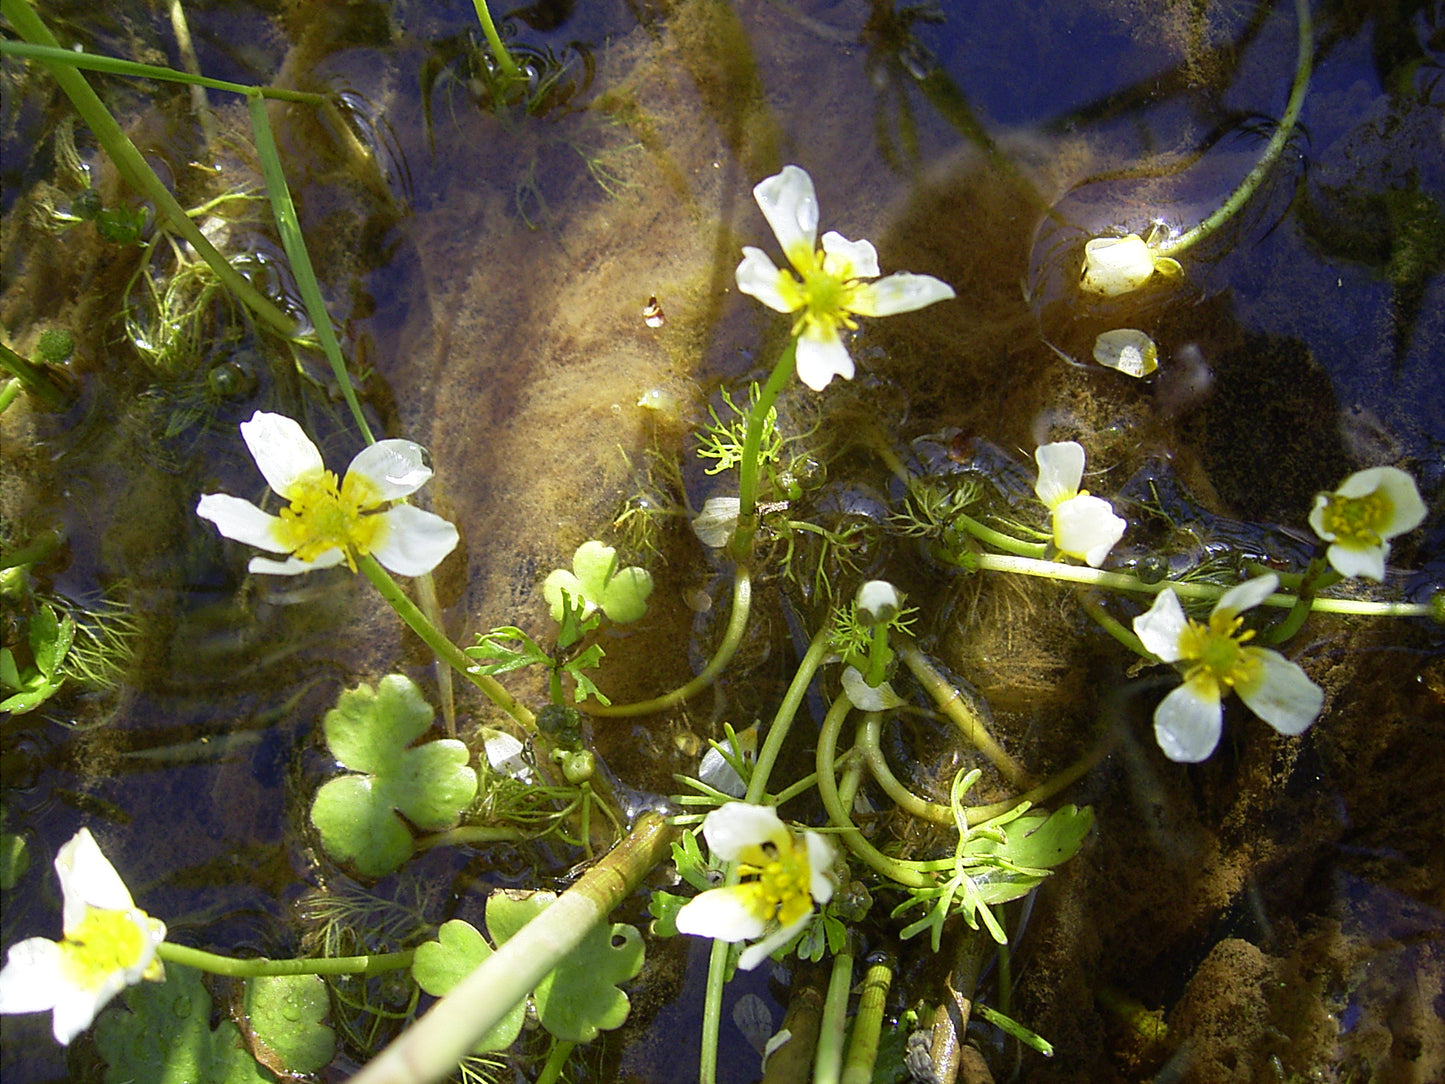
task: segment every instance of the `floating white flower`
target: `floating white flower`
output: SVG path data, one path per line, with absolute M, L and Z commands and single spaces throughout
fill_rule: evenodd
M 735 276 L 739 289 L 779 312 L 797 314 L 792 334 L 797 338 L 796 368 L 799 378 L 813 390 L 822 390 L 835 375 L 851 380 L 855 367 L 839 332 L 856 328 L 855 316 L 876 317 L 912 311 L 955 296 L 953 289 L 933 276 L 899 272 L 869 283 L 880 275 L 875 247 L 865 239 L 853 243 L 834 231 L 823 234 L 821 252 L 817 246 L 818 205 L 811 176 L 791 164 L 754 187 L 754 196 L 796 274 L 786 269 L 779 269 L 762 249 L 746 246 Z
M 1248 645 L 1254 630 L 1242 630 L 1240 613 L 1262 603 L 1278 587 L 1278 576 L 1270 573 L 1231 588 L 1217 602 L 1206 625 L 1186 617 L 1173 589 L 1161 590 L 1150 610 L 1134 619 L 1133 627 L 1146 648 L 1168 663 L 1184 663 L 1184 683 L 1161 700 L 1154 714 L 1156 738 L 1170 760 L 1193 763 L 1207 758 L 1216 746 L 1222 729 L 1222 698 L 1229 689 L 1236 691 L 1252 711 L 1282 734 L 1297 735 L 1310 726 L 1323 706 L 1323 691 L 1297 666 L 1273 650 Z
M 733 942 L 757 940 L 740 955 L 739 968 L 751 970 L 804 929 L 816 905 L 828 902 L 836 888 L 830 871 L 834 847 L 821 835 L 812 831 L 793 832 L 770 807 L 733 802 L 711 811 L 703 821 L 702 831 L 714 858 L 738 862 L 739 884 L 707 890 L 684 905 L 675 916 L 679 932 Z
M 0 970 L 0 1013 L 53 1012 L 53 1031 L 57 1042 L 68 1045 L 118 992 L 142 980 L 163 981 L 163 965 L 155 954 L 167 931 L 164 924 L 136 908 L 128 890 L 87 829 L 82 827 L 60 850 L 54 863 L 63 891 L 63 938 L 59 943 L 39 936 L 23 940 L 10 947 L 4 968 Z
M 1391 467 L 1379 467 L 1356 472 L 1346 479 L 1335 492 L 1318 494 L 1309 518 L 1310 527 L 1330 544 L 1326 554 L 1330 563 L 1343 577 L 1362 576 L 1383 582 L 1391 538 L 1412 530 L 1424 520 L 1426 509 L 1413 478 L 1404 471 Z
M 1135 233 L 1122 237 L 1097 237 L 1087 241 L 1081 287 L 1084 291 L 1105 296 L 1116 296 L 1131 292 L 1145 285 L 1157 272 L 1168 277 L 1176 277 L 1183 273 L 1177 261 L 1169 257 L 1158 255 L 1145 240 Z
M 200 499 L 196 514 L 213 522 L 225 537 L 274 553 L 291 555 L 283 562 L 257 557 L 248 564 L 251 572 L 290 575 L 346 564 L 356 572 L 355 556 L 370 554 L 391 571 L 408 576 L 421 576 L 434 569 L 459 541 L 455 526 L 440 517 L 405 503 L 382 510 L 383 504 L 411 495 L 432 476 L 422 447 L 408 440 L 382 440 L 362 450 L 352 461 L 338 488 L 336 474 L 325 469 L 321 454 L 296 421 L 282 415 L 258 411 L 239 428 L 255 462 L 273 491 L 290 503 L 274 517 L 248 501 L 224 494 L 207 494 Z
M 1076 441 L 1047 443 L 1036 449 L 1035 457 L 1039 467 L 1039 476 L 1035 486 L 1036 495 L 1051 510 L 1054 544 L 1060 553 L 1083 560 L 1092 567 L 1099 567 L 1111 549 L 1121 538 L 1127 526 L 1126 520 L 1115 515 L 1109 502 L 1078 488 L 1082 480 L 1085 457 L 1083 448 Z

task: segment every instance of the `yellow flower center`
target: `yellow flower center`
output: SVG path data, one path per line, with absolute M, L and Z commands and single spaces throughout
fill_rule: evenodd
M 144 918 L 137 922 L 138 913 L 88 908 L 81 923 L 60 942 L 60 964 L 65 980 L 74 987 L 88 991 L 96 991 L 112 976 L 132 969 L 139 965 L 148 945 L 142 929 Z
M 1369 494 L 1354 498 L 1331 494 L 1321 514 L 1322 525 L 1326 533 L 1334 536 L 1335 541 L 1349 548 L 1372 548 L 1382 544 L 1381 532 L 1392 520 L 1395 510 L 1393 504 L 1382 488 Z
M 354 554 L 369 554 L 382 523 L 380 517 L 367 514 L 381 503 L 379 492 L 371 481 L 363 475 L 349 471 L 339 490 L 335 473 L 323 470 L 297 479 L 290 488 L 289 506 L 280 510 L 280 540 L 292 555 L 301 560 L 313 561 L 332 548 L 341 549 L 351 570 L 356 571 Z
M 789 270 L 779 269 L 779 287 L 781 295 L 797 315 L 793 329 L 794 337 L 811 332 L 814 339 L 836 336 L 840 329 L 856 330 L 858 324 L 851 316 L 853 296 L 859 282 L 850 274 L 851 266 L 838 273 L 825 269 L 823 253 L 814 251 L 804 262 L 801 281 Z
M 1239 684 L 1250 685 L 1256 677 L 1260 666 L 1256 649 L 1243 646 L 1254 636 L 1254 630 L 1241 630 L 1242 618 L 1228 611 L 1212 614 L 1207 625 L 1189 619 L 1179 638 L 1180 657 L 1189 665 L 1184 675 L 1187 683 L 1211 686 L 1217 690 L 1232 688 Z
M 739 873 L 742 879 L 735 891 L 753 916 L 765 922 L 775 917 L 782 926 L 789 926 L 813 910 L 813 902 L 810 889 L 811 873 L 806 846 L 789 833 L 787 837 L 747 846 L 740 853 Z

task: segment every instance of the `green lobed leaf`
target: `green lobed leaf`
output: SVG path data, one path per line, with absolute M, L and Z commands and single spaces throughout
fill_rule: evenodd
M 438 997 L 443 996 L 490 956 L 493 951 L 480 932 L 464 920 L 454 919 L 443 924 L 438 931 L 438 939 L 418 946 L 412 967 L 413 976 L 424 991 Z M 526 1014 L 526 1000 L 518 1002 L 473 1048 L 474 1053 L 484 1053 L 509 1048 L 520 1033 Z
M 244 1004 L 256 1042 L 267 1054 L 262 1058 L 272 1069 L 297 1074 L 316 1073 L 330 1063 L 335 1053 L 335 1032 L 323 1023 L 331 1008 L 326 982 L 318 974 L 255 976 L 245 982 Z
M 95 1043 L 107 1065 L 104 1077 L 106 1084 L 274 1084 L 275 1077 L 259 1065 L 245 1049 L 239 1029 L 227 1019 L 214 1030 L 210 1028 L 212 1002 L 197 970 L 172 964 L 168 969 L 165 983 L 143 982 L 128 988 L 123 995 L 123 1005 L 117 1004 L 103 1012 L 95 1026 Z
M 540 1023 L 557 1039 L 572 1042 L 590 1042 L 599 1031 L 614 1029 L 626 1021 L 630 1006 L 627 995 L 616 986 L 636 976 L 642 966 L 645 951 L 640 933 L 630 925 L 601 923 L 591 928 L 580 944 L 535 987 L 534 998 Z M 496 892 L 489 898 L 486 912 L 488 929 L 499 947 L 555 900 L 553 893 Z
M 339 761 L 356 772 L 329 781 L 316 792 L 310 819 L 321 835 L 323 847 L 332 858 L 353 863 L 364 876 L 381 876 L 399 867 L 415 850 L 411 834 L 398 812 L 424 831 L 440 831 L 455 825 L 477 792 L 478 779 L 465 744 L 446 738 L 410 748 L 406 747 L 429 727 L 434 713 L 413 683 L 402 675 L 388 675 L 374 691 L 366 685 L 344 692 L 322 722 L 328 745 Z

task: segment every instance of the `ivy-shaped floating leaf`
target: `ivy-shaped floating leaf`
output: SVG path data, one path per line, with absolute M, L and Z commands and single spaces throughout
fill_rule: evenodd
M 319 789 L 310 814 L 327 853 L 337 860 L 351 862 L 363 875 L 377 877 L 397 869 L 414 851 L 413 837 L 398 812 L 423 831 L 440 831 L 454 826 L 477 792 L 478 780 L 464 743 L 447 738 L 408 748 L 430 726 L 434 713 L 412 681 L 401 675 L 387 675 L 374 691 L 368 684 L 342 693 L 322 722 L 327 744 L 338 761 L 353 772 L 328 782 Z
M 544 595 L 550 605 L 553 619 L 561 624 L 564 618 L 563 593 L 582 606 L 581 616 L 585 618 L 599 608 L 615 623 L 628 624 L 641 618 L 646 610 L 646 602 L 653 589 L 652 577 L 644 568 L 633 566 L 619 569 L 616 550 L 596 540 L 583 542 L 574 554 L 572 571 L 555 570 L 548 575 L 543 585 Z
M 95 1027 L 95 1042 L 107 1065 L 104 1077 L 106 1084 L 275 1084 L 276 1078 L 259 1065 L 245 1049 L 239 1029 L 228 1019 L 212 1032 L 209 1023 L 213 1004 L 197 970 L 170 964 L 165 983 L 144 982 L 128 988 L 123 995 L 124 1007 L 117 1005 L 102 1013 Z
M 616 985 L 637 976 L 645 959 L 641 934 L 631 925 L 602 923 L 592 928 L 580 944 L 539 983 L 533 994 L 539 1021 L 556 1039 L 577 1043 L 593 1041 L 599 1030 L 611 1030 L 625 1022 L 630 1008 L 629 999 Z M 488 900 L 486 911 L 488 930 L 499 947 L 557 898 L 550 892 L 525 893 L 495 892 Z
M 329 1064 L 335 1053 L 335 1032 L 323 1023 L 330 1010 L 330 1001 L 325 981 L 317 974 L 256 976 L 245 981 L 244 1005 L 253 1032 L 256 1058 L 277 1073 L 306 1074 L 317 1072 Z
M 473 970 L 492 955 L 493 949 L 475 928 L 463 920 L 455 919 L 442 924 L 438 932 L 438 940 L 426 942 L 418 947 L 412 965 L 412 973 L 419 986 L 428 993 L 440 997 L 447 993 Z M 526 1003 L 523 999 L 472 1047 L 475 1054 L 503 1050 L 511 1046 L 519 1034 L 525 1018 Z

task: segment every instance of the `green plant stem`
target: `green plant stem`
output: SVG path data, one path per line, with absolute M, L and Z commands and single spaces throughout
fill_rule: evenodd
M 67 406 L 72 398 L 72 394 L 46 366 L 28 360 L 4 344 L 0 344 L 0 369 L 9 372 L 26 391 L 40 401 L 48 410 L 60 410 Z M 18 387 L 5 400 L 4 406 L 8 406 L 18 393 Z
M 758 477 L 762 435 L 766 420 L 781 391 L 795 371 L 796 338 L 790 338 L 749 414 L 739 468 L 739 515 L 737 527 L 729 544 L 730 553 L 739 564 L 749 563 L 757 525 Z
M 749 616 L 752 584 L 750 572 L 745 565 L 739 564 L 735 569 L 732 607 L 727 628 L 717 650 L 705 668 L 688 683 L 661 696 L 645 701 L 621 705 L 598 705 L 587 709 L 588 714 L 604 717 L 627 717 L 655 713 L 670 709 L 711 685 L 731 661 L 742 641 Z
M 409 599 L 389 573 L 370 554 L 357 557 L 357 566 L 401 618 L 433 651 L 439 659 L 460 673 L 475 685 L 495 704 L 524 728 L 545 754 L 550 755 L 550 745 L 537 730 L 535 715 L 517 700 L 492 676 L 472 672 L 470 659 L 424 615 L 420 609 Z
M 1265 633 L 1264 639 L 1271 643 L 1284 643 L 1296 634 L 1309 615 L 1317 591 L 1340 581 L 1343 577 L 1331 568 L 1323 552 L 1317 552 L 1311 561 L 1295 588 L 1296 602 L 1284 619 L 1277 625 Z M 1322 551 L 1324 546 L 1317 547 Z
M 1092 619 L 1105 631 L 1124 646 L 1141 657 L 1152 662 L 1161 662 L 1158 658 L 1146 648 L 1138 636 L 1115 618 L 1105 609 L 1099 599 L 1090 591 L 1081 587 L 1076 593 L 1076 597 Z
M 645 814 L 630 834 L 548 907 L 502 945 L 352 1079 L 352 1084 L 433 1084 L 448 1077 L 475 1043 L 516 1005 L 634 890 L 644 877 L 670 855 L 670 846 L 679 833 L 657 814 Z
M 221 282 L 261 319 L 289 340 L 296 332 L 296 321 L 264 296 L 234 268 L 194 224 L 169 189 L 162 182 L 79 71 L 73 58 L 78 55 L 66 51 L 66 60 L 42 60 L 124 179 L 151 201 L 172 230 L 191 244 L 217 275 Z M 0 0 L 0 10 L 19 35 L 30 43 L 60 49 L 59 43 L 26 0 Z
M 376 443 L 359 403 L 311 262 L 271 129 L 265 99 L 258 93 L 248 93 L 248 104 L 259 161 L 279 234 L 291 265 L 292 274 L 303 299 L 316 336 L 356 424 L 368 444 Z
M 830 979 L 824 1004 L 814 1062 L 813 1084 L 839 1084 L 843 1061 L 847 1013 L 852 984 L 854 957 L 850 947 L 834 956 Z
M 526 834 L 519 829 L 510 827 L 463 826 L 423 836 L 417 839 L 416 844 L 418 850 L 423 850 L 438 846 L 483 844 L 499 842 L 516 842 L 527 838 Z
M 1295 0 L 1298 31 L 1298 51 L 1296 68 L 1285 112 L 1259 160 L 1224 203 L 1206 219 L 1179 236 L 1153 246 L 1157 255 L 1174 257 L 1213 234 L 1245 205 L 1278 159 L 1292 134 L 1300 112 L 1310 79 L 1313 59 L 1313 32 L 1310 0 Z
M 4 413 L 18 397 L 22 389 L 20 380 L 12 377 L 0 390 L 0 414 Z
M 564 1067 L 576 1044 L 570 1041 L 554 1040 L 553 1046 L 543 1067 L 534 1084 L 555 1084 L 561 1077 Z
M 163 940 L 156 953 L 163 961 L 231 977 L 246 977 L 308 974 L 325 975 L 356 974 L 368 975 L 411 967 L 414 950 L 361 956 L 279 960 L 264 958 L 236 958 L 223 956 Z
M 1188 581 L 1165 581 L 1147 584 L 1129 574 L 1055 562 L 1029 559 L 1011 555 L 983 553 L 977 556 L 978 569 L 1035 576 L 1151 595 L 1156 595 L 1168 587 L 1181 597 L 1212 601 L 1222 596 L 1231 587 Z M 1378 602 L 1365 600 L 1316 597 L 1310 604 L 1311 612 L 1384 617 L 1430 617 L 1432 612 L 1429 603 Z M 1298 599 L 1292 594 L 1278 592 L 1263 600 L 1262 605 L 1291 609 Z
M 931 887 L 935 881 L 909 864 L 889 857 L 876 849 L 853 824 L 840 795 L 834 773 L 837 739 L 844 721 L 853 707 L 846 696 L 840 696 L 831 705 L 817 739 L 816 756 L 819 795 L 838 836 L 852 853 L 878 873 L 908 887 Z
M 1048 550 L 1046 544 L 1026 542 L 992 528 L 964 513 L 959 512 L 954 514 L 952 521 L 953 526 L 960 527 L 981 541 L 1012 554 L 1026 558 L 1042 559 Z
M 475 10 L 482 30 L 494 59 L 508 80 L 524 83 L 528 80 L 507 49 L 491 16 L 486 0 L 473 0 Z
M 981 752 L 1012 785 L 1023 788 L 1029 781 L 1029 775 L 995 740 L 982 720 L 958 690 L 952 686 L 917 647 L 910 637 L 900 631 L 897 640 L 896 652 L 914 676 L 927 690 L 937 706 L 959 729 L 970 743 Z
M 896 964 L 895 960 L 885 955 L 875 954 L 860 987 L 858 1004 L 853 1022 L 841 1077 L 840 1084 L 871 1084 L 888 993 Z

